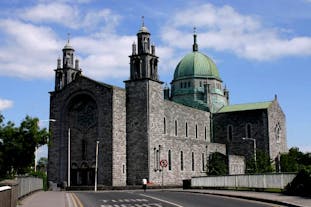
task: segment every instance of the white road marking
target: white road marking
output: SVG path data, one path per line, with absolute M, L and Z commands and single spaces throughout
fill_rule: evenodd
M 161 199 L 151 196 L 148 195 L 148 196 L 144 194 L 139 194 L 142 196 L 150 198 L 156 200 L 166 203 L 173 205 L 177 207 L 184 207 L 180 205 L 179 204 L 173 203 L 172 202 Z

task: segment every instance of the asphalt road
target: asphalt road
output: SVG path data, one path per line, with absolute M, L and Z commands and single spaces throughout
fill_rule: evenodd
M 74 193 L 79 199 L 83 205 L 83 207 L 265 207 L 278 206 L 271 204 L 266 204 L 258 202 L 232 198 L 210 195 L 193 193 L 181 192 L 157 191 L 148 191 L 145 193 L 142 191 L 106 191 L 104 192 L 76 192 Z

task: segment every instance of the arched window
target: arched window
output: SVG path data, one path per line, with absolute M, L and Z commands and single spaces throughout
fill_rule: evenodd
M 195 128 L 195 137 L 198 138 L 198 128 L 196 123 Z
M 166 118 L 164 116 L 163 123 L 163 134 L 166 134 Z
M 203 152 L 202 154 L 202 171 L 205 171 L 205 158 L 203 157 L 205 157 Z
M 171 150 L 169 150 L 168 153 L 168 170 L 171 170 L 172 168 L 171 155 Z
M 277 123 L 276 127 L 275 128 L 275 138 L 277 143 L 280 143 L 281 139 L 281 130 L 280 123 Z
M 178 128 L 177 124 L 177 120 L 175 120 L 175 135 L 176 137 L 178 135 L 177 126 Z
M 183 163 L 183 151 L 181 151 L 180 154 L 180 168 L 182 172 L 184 168 Z
M 232 141 L 233 137 L 233 126 L 232 125 L 228 125 L 227 128 L 227 137 L 228 141 Z
M 251 124 L 248 123 L 246 126 L 246 136 L 247 138 L 251 138 L 252 137 L 251 133 L 252 135 L 251 128 Z
M 185 134 L 187 138 L 188 136 L 188 125 L 186 121 L 185 128 Z
M 194 160 L 194 152 L 192 152 L 192 159 L 191 157 L 192 161 L 192 171 L 196 170 L 195 169 Z

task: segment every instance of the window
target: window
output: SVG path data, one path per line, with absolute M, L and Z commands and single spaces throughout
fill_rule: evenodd
M 232 141 L 233 135 L 233 129 L 232 125 L 229 125 L 227 128 L 227 137 L 228 141 Z
M 122 171 L 124 175 L 125 173 L 125 165 L 123 163 L 122 167 L 123 165 L 123 170 Z
M 188 86 L 190 89 L 190 82 L 188 82 Z
M 177 128 L 177 120 L 175 120 L 175 136 L 179 135 L 178 134 L 177 131 L 178 133 Z
M 185 134 L 187 138 L 188 136 L 188 125 L 186 121 L 185 130 Z
M 187 86 L 187 82 L 184 82 L 184 88 L 188 87 Z
M 87 144 L 86 140 L 82 140 L 82 160 L 86 160 L 87 152 Z
M 180 168 L 182 172 L 184 168 L 183 163 L 183 151 L 181 151 L 180 154 L 180 166 L 182 168 Z
M 198 138 L 198 128 L 196 123 L 195 128 L 195 137 Z
M 252 137 L 251 133 L 252 135 L 251 130 L 251 124 L 248 123 L 246 126 L 246 136 L 247 138 L 251 138 Z
M 205 166 L 204 153 L 202 153 L 202 171 L 206 170 L 205 169 Z
M 196 170 L 195 169 L 194 164 L 194 152 L 192 152 L 192 171 Z
M 164 116 L 163 123 L 163 134 L 166 134 L 166 118 Z
M 199 82 L 200 86 L 201 88 L 202 86 L 202 81 Z
M 275 128 L 275 134 L 276 142 L 279 143 L 280 143 L 281 139 L 281 130 L 280 123 L 277 123 L 276 127 Z
M 204 135 L 206 141 L 207 138 L 207 129 L 205 125 L 205 130 Z
M 172 169 L 171 156 L 171 150 L 169 150 L 168 153 L 168 169 L 171 170 Z
M 180 88 L 183 88 L 183 85 L 181 81 L 180 84 Z

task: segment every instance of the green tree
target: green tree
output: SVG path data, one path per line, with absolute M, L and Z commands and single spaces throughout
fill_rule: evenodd
M 0 123 L 0 138 L 2 142 L 0 146 L 0 178 L 11 177 L 17 174 L 23 174 L 30 171 L 31 167 L 34 166 L 34 160 L 35 156 L 34 153 L 37 147 L 46 144 L 49 135 L 46 128 L 42 129 L 39 128 L 38 123 L 39 122 L 38 118 L 34 118 L 27 116 L 21 123 L 19 127 L 16 127 L 14 123 L 9 121 L 5 125 L 3 121 L 4 119 L 1 114 Z
M 37 167 L 38 171 L 45 172 L 46 172 L 48 162 L 48 158 L 44 157 L 41 157 L 38 161 L 37 163 Z
M 218 152 L 213 152 L 215 153 L 210 154 L 207 166 L 207 175 L 227 175 L 228 173 L 228 161 L 227 156 L 222 154 Z
M 281 171 L 284 172 L 297 172 L 303 169 L 311 170 L 311 154 L 309 153 L 304 153 L 298 150 L 300 149 L 296 147 L 292 147 L 294 148 L 289 149 L 288 153 L 281 154 Z
M 265 152 L 257 149 L 256 152 L 256 163 L 254 157 L 251 158 L 246 161 L 246 173 L 264 173 L 271 172 L 273 171 L 272 162 L 270 159 L 269 155 Z

